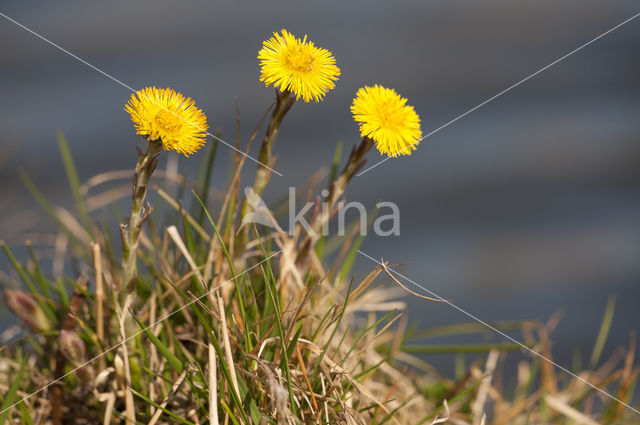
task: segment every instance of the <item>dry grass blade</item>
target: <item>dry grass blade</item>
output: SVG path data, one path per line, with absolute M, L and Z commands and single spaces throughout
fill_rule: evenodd
M 96 243 L 91 243 L 95 272 L 96 309 L 96 332 L 99 345 L 103 347 L 105 343 L 104 324 L 104 306 L 105 296 L 103 279 L 102 260 L 100 245 Z M 99 370 L 103 370 L 106 369 L 106 361 L 102 356 L 99 360 Z
M 202 237 L 207 241 L 211 241 L 211 236 L 202 228 L 192 216 L 182 209 L 180 205 L 163 190 L 154 185 L 154 188 L 159 195 L 171 206 L 178 211 L 186 218 L 189 223 L 198 233 Z M 169 226 L 172 227 L 176 226 Z
M 473 416 L 476 423 L 480 424 L 485 416 L 485 405 L 491 384 L 492 378 L 497 366 L 499 354 L 497 351 L 493 350 L 489 354 L 486 361 L 484 375 L 478 388 L 478 392 L 476 398 L 471 407 Z
M 127 422 L 132 423 L 136 423 L 136 412 L 133 397 L 130 361 L 128 351 L 127 341 L 129 340 L 126 333 L 126 323 L 130 308 L 133 301 L 133 295 L 127 295 L 122 309 L 118 309 L 120 334 L 122 342 L 120 346 L 121 347 L 123 366 L 124 370 L 123 389 L 125 396 L 126 414 Z
M 383 266 L 376 266 L 365 278 L 352 293 L 352 299 L 357 299 L 369 286 L 377 277 L 383 270 Z
M 389 270 L 388 265 L 387 267 L 388 262 L 381 260 L 382 267 L 389 277 L 406 291 L 420 298 L 432 301 L 439 302 L 448 302 L 448 300 L 436 298 L 429 297 L 411 290 L 403 284 L 396 278 L 393 275 Z
M 217 296 L 218 308 L 221 316 L 221 320 L 220 324 L 224 346 L 227 363 L 229 367 L 229 372 L 231 376 L 232 385 L 233 389 L 232 390 L 236 392 L 237 397 L 240 399 L 241 397 L 234 364 L 230 341 L 228 328 L 226 318 L 226 314 L 222 297 Z
M 544 399 L 551 408 L 574 421 L 578 425 L 601 425 L 596 421 L 581 412 L 570 406 L 559 398 L 558 396 L 547 395 Z
M 170 226 L 167 228 L 167 232 L 174 242 L 179 249 L 182 254 L 185 258 L 195 276 L 197 277 L 204 291 L 207 291 L 207 287 L 203 277 L 199 269 L 185 245 L 176 227 L 174 226 Z
M 189 372 L 190 372 L 190 368 L 186 368 L 180 375 L 174 383 L 169 393 L 165 398 L 160 405 L 160 408 L 158 408 L 147 425 L 155 425 L 160 418 L 164 412 L 164 410 L 171 399 L 173 398 L 185 381 Z
M 208 359 L 209 373 L 208 377 L 209 399 L 209 418 L 211 425 L 219 425 L 218 410 L 218 402 L 217 387 L 218 385 L 216 359 L 215 350 L 213 345 L 210 341 L 208 344 Z

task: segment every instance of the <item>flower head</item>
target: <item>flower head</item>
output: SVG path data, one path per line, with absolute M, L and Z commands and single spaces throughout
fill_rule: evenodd
M 406 105 L 407 99 L 400 96 L 393 90 L 376 85 L 372 87 L 365 86 L 359 89 L 351 107 L 354 119 L 359 125 L 361 136 L 372 139 L 380 153 L 395 157 L 399 155 L 410 155 L 416 148 L 422 137 L 420 126 L 420 119 L 412 106 Z
M 161 89 L 154 87 L 147 87 L 132 94 L 130 99 L 124 108 L 130 115 L 136 129 L 136 133 L 141 135 L 152 141 L 160 140 L 165 150 L 174 150 L 187 156 L 197 151 L 205 142 L 208 127 L 206 117 L 202 111 L 196 107 L 193 100 L 169 88 Z
M 331 89 L 333 89 L 340 73 L 340 69 L 335 65 L 335 59 L 330 51 L 315 46 L 313 42 L 307 40 L 306 34 L 301 41 L 283 28 L 281 34 L 275 33 L 270 39 L 263 42 L 263 46 L 258 55 L 261 67 L 260 81 L 264 81 L 266 86 L 273 85 L 280 90 L 293 92 L 298 100 L 302 98 L 306 103 L 313 99 L 317 103 Z

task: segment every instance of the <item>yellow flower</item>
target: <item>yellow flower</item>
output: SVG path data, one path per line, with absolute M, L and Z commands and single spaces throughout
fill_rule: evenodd
M 365 86 L 359 89 L 351 107 L 354 119 L 359 125 L 361 136 L 372 139 L 380 153 L 395 157 L 399 155 L 410 155 L 416 148 L 422 137 L 420 126 L 420 119 L 412 106 L 406 105 L 407 99 L 400 96 L 393 90 L 376 85 L 372 87 Z
M 174 150 L 187 156 L 197 151 L 205 142 L 208 127 L 206 116 L 200 109 L 196 107 L 193 100 L 169 88 L 161 89 L 154 87 L 148 87 L 134 93 L 124 108 L 130 115 L 136 129 L 136 133 L 143 136 L 152 141 L 160 140 L 165 150 Z
M 280 90 L 293 92 L 298 100 L 301 96 L 306 103 L 312 99 L 318 103 L 329 90 L 334 88 L 341 70 L 335 65 L 336 61 L 331 52 L 325 49 L 316 47 L 312 41 L 307 42 L 307 35 L 301 40 L 283 29 L 280 34 L 276 33 L 268 40 L 263 42 L 263 46 L 258 55 L 261 67 L 260 81 L 264 81 L 266 86 L 273 85 Z

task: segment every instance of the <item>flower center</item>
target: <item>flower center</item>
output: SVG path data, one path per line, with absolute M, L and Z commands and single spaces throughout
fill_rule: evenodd
M 285 59 L 288 66 L 293 69 L 300 72 L 310 72 L 313 68 L 313 57 L 306 52 L 305 49 L 299 48 L 294 48 L 287 52 Z
M 154 120 L 158 127 L 163 130 L 167 132 L 174 132 L 179 130 L 183 126 L 182 119 L 177 116 L 171 112 L 165 109 L 161 109 L 155 114 Z
M 389 129 L 394 129 L 398 127 L 402 124 L 403 120 L 401 114 L 399 114 L 397 110 L 387 103 L 380 106 L 378 112 L 378 117 L 381 123 L 381 127 L 385 127 Z

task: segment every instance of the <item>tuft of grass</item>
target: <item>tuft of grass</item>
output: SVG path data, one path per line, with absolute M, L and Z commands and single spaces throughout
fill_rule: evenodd
M 215 144 L 203 155 L 196 182 L 182 176 L 158 173 L 152 187 L 162 205 L 145 223 L 141 231 L 137 283 L 132 293 L 122 293 L 119 236 L 113 223 L 124 219 L 118 204 L 128 195 L 120 181 L 128 176 L 107 172 L 81 184 L 66 139 L 59 135 L 61 155 L 76 202 L 76 216 L 50 202 L 23 171 L 25 185 L 60 228 L 49 245 L 28 243 L 25 260 L 3 243 L 1 247 L 26 290 L 52 324 L 49 332 L 25 331 L 0 347 L 0 423 L 44 424 L 125 423 L 133 417 L 140 424 L 355 424 L 518 423 L 631 423 L 635 418 L 626 408 L 598 394 L 575 377 L 554 375 L 539 359 L 523 359 L 518 345 L 485 339 L 482 344 L 441 345 L 430 339 L 463 334 L 486 335 L 486 329 L 474 322 L 408 330 L 404 292 L 379 282 L 380 266 L 364 277 L 350 274 L 362 238 L 354 231 L 345 236 L 319 239 L 313 247 L 297 228 L 293 233 L 252 225 L 241 248 L 235 244 L 241 207 L 238 178 L 245 161 L 237 158 L 223 196 L 217 198 L 214 175 Z M 632 404 L 639 371 L 634 358 L 634 342 L 605 363 L 600 360 L 613 317 L 614 301 L 609 299 L 588 368 L 578 375 Z M 525 345 L 551 357 L 550 325 L 531 322 L 497 322 L 495 328 L 518 335 Z M 87 350 L 81 363 L 63 356 L 58 337 L 62 330 L 76 332 Z M 427 363 L 432 354 L 447 355 L 456 366 L 455 378 L 445 377 Z M 335 184 L 342 150 L 339 144 L 333 159 L 328 183 L 316 182 L 311 191 Z M 508 355 L 521 357 L 516 370 L 504 369 Z M 173 197 L 162 182 L 181 186 Z M 129 308 L 119 311 L 124 295 L 128 295 Z M 16 286 L 17 279 L 5 279 L 4 286 Z M 119 320 L 121 313 L 132 320 Z

